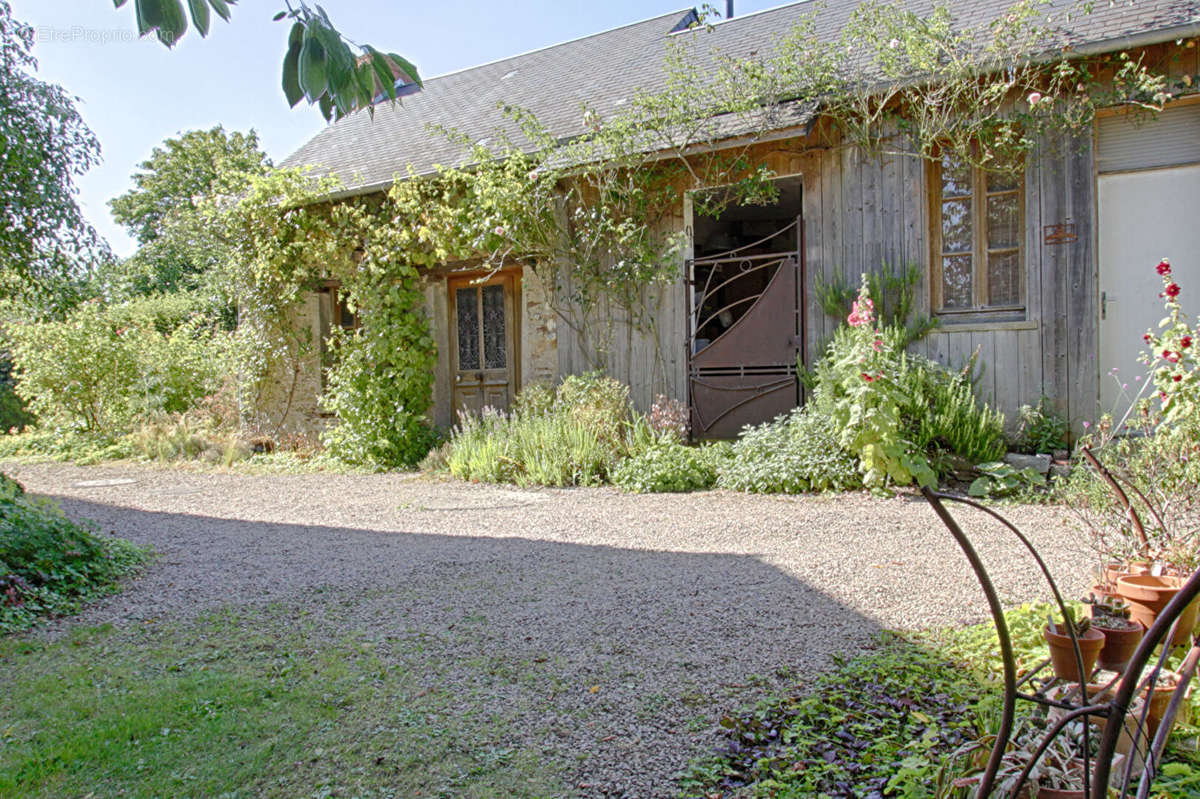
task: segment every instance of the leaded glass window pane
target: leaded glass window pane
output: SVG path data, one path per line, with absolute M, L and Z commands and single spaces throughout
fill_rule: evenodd
M 988 261 L 988 305 L 1003 306 L 1018 305 L 1020 301 L 1019 268 L 1019 259 L 1017 251 L 999 254 L 989 254 Z
M 972 271 L 972 256 L 968 254 L 944 257 L 942 275 L 943 279 L 942 298 L 944 307 L 950 309 L 966 309 L 972 307 L 973 278 Z
M 1018 194 L 1012 193 L 989 196 L 987 200 L 987 223 L 988 245 L 990 249 L 1014 248 L 1019 246 L 1019 209 Z
M 500 285 L 492 285 L 482 288 L 483 336 L 485 369 L 496 369 L 505 368 L 507 364 L 506 341 L 506 329 L 504 287 Z
M 949 197 L 970 196 L 972 190 L 971 165 L 950 155 L 943 155 L 941 164 L 942 186 L 942 197 Z
M 972 248 L 972 242 L 971 199 L 945 201 L 942 205 L 942 250 L 946 253 L 970 252 Z
M 477 289 L 472 288 L 460 288 L 456 292 L 458 350 L 458 369 L 463 370 L 476 370 L 480 368 L 479 336 L 479 318 Z

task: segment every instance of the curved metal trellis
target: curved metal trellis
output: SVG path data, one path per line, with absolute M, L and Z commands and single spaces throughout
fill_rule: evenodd
M 1034 686 L 1035 675 L 1047 666 L 1045 662 L 1018 681 L 1012 642 L 997 591 L 972 542 L 946 507 L 947 503 L 959 503 L 975 509 L 995 519 L 1016 536 L 1035 561 L 1051 589 L 1060 612 L 1066 617 L 1066 606 L 1054 577 L 1030 540 L 1018 528 L 997 512 L 972 500 L 923 488 L 923 494 L 965 554 L 987 599 L 1000 644 L 1004 676 L 1004 693 L 1001 723 L 978 789 L 978 797 L 992 797 L 1005 754 L 1012 741 L 1018 699 L 1061 709 L 1062 713 L 1043 735 L 1007 795 L 1017 798 L 1042 754 L 1073 720 L 1092 717 L 1106 719 L 1094 757 L 1089 744 L 1090 723 L 1083 723 L 1083 773 L 1092 775 L 1083 785 L 1084 798 L 1107 797 L 1113 762 L 1122 732 L 1132 731 L 1133 748 L 1114 786 L 1121 798 L 1130 796 L 1135 776 L 1138 780 L 1136 797 L 1146 799 L 1166 742 L 1200 660 L 1200 647 L 1194 642 L 1178 672 L 1179 680 L 1152 742 L 1147 734 L 1149 702 L 1143 703 L 1141 716 L 1128 720 L 1135 694 L 1155 684 L 1165 665 L 1169 647 L 1165 646 L 1150 672 L 1140 680 L 1121 678 L 1109 701 L 1089 703 L 1086 689 L 1080 687 L 1078 700 L 1072 695 L 1051 700 L 1046 692 L 1059 681 L 1051 679 L 1033 693 L 1021 692 L 1022 685 Z M 1174 640 L 1176 622 L 1200 593 L 1200 569 L 1190 576 L 1147 631 L 1122 674 L 1141 676 L 1160 642 Z M 1074 628 L 1067 625 L 1079 674 L 1084 675 L 1084 664 Z M 1135 753 L 1144 754 L 1141 774 L 1136 774 Z M 1112 683 L 1096 696 L 1103 697 L 1111 691 Z M 1126 504 L 1126 512 L 1136 517 L 1136 511 Z

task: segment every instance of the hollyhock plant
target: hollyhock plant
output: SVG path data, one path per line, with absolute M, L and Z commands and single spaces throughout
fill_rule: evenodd
M 924 455 L 903 438 L 899 407 L 904 399 L 889 366 L 903 345 L 876 327 L 875 307 L 869 292 L 867 275 L 864 274 L 858 296 L 846 321 L 852 333 L 837 354 L 838 392 L 841 396 L 835 415 L 843 448 L 858 457 L 865 486 L 874 489 L 883 489 L 890 483 L 904 485 L 914 482 L 929 486 L 936 485 L 936 476 Z
M 1147 347 L 1140 360 L 1150 368 L 1149 377 L 1158 391 L 1161 402 L 1161 414 L 1160 425 L 1168 429 L 1183 427 L 1194 430 L 1200 420 L 1200 364 L 1197 360 L 1192 345 L 1200 330 L 1193 327 L 1179 300 L 1182 289 L 1175 280 L 1168 260 L 1164 259 L 1155 267 L 1165 288 L 1161 294 L 1167 314 L 1160 324 L 1158 333 L 1149 330 L 1145 337 Z

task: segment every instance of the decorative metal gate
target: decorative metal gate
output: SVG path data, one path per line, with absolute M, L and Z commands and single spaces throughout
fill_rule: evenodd
M 718 255 L 688 261 L 690 329 L 687 344 L 689 402 L 693 435 L 697 438 L 734 438 L 744 425 L 764 422 L 795 407 L 800 400 L 796 355 L 803 350 L 803 278 L 800 255 L 803 247 L 798 220 L 767 237 Z M 786 241 L 795 227 L 797 249 L 772 253 L 779 241 Z

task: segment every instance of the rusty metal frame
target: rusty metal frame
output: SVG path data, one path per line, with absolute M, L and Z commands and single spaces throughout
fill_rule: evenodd
M 1106 723 L 1099 738 L 1097 754 L 1092 758 L 1089 745 L 1090 723 L 1083 724 L 1083 767 L 1092 780 L 1084 783 L 1084 799 L 1109 796 L 1111 764 L 1122 732 L 1131 731 L 1126 720 L 1136 693 L 1154 684 L 1164 667 L 1170 647 L 1165 645 L 1151 671 L 1141 680 L 1122 679 L 1110 701 L 1090 704 L 1083 688 L 1078 702 L 1048 699 L 1044 691 L 1057 681 L 1053 680 L 1031 695 L 1018 690 L 1048 664 L 1043 663 L 1018 682 L 1012 643 L 998 593 L 973 544 L 946 507 L 946 502 L 960 503 L 989 515 L 1016 536 L 1034 559 L 1051 590 L 1061 613 L 1066 616 L 1066 605 L 1051 572 L 1029 539 L 1001 514 L 973 500 L 921 488 L 923 495 L 964 552 L 986 597 L 999 640 L 1004 674 L 1004 693 L 1001 723 L 976 795 L 991 798 L 997 775 L 1014 731 L 1016 701 L 1020 699 L 1066 710 L 1042 737 L 1007 796 L 1017 798 L 1042 754 L 1071 721 L 1091 716 L 1121 723 Z M 1138 781 L 1136 797 L 1146 799 L 1170 731 L 1200 661 L 1200 646 L 1194 642 L 1178 672 L 1179 680 L 1152 742 L 1146 732 L 1150 702 L 1146 702 L 1133 730 L 1133 751 L 1143 754 L 1144 764 Z M 1141 675 L 1160 642 L 1173 640 L 1177 621 L 1200 592 L 1200 569 L 1192 574 L 1146 632 L 1123 674 Z M 1130 796 L 1136 759 L 1128 757 L 1117 787 L 1119 799 Z M 1083 674 L 1083 662 L 1074 628 L 1068 628 L 1078 669 Z M 1093 457 L 1088 460 L 1111 482 L 1111 477 Z M 1136 517 L 1136 511 L 1126 504 L 1126 512 Z

